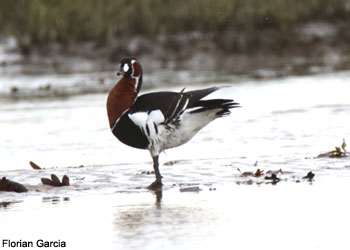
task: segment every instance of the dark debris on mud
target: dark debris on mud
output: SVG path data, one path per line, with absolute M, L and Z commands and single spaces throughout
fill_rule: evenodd
M 311 182 L 313 179 L 315 175 L 311 170 L 310 173 L 309 171 L 307 175 L 302 178 L 305 179 L 306 179 Z
M 31 161 L 29 163 L 32 168 L 36 170 L 41 170 L 42 168 L 35 163 Z
M 21 193 L 23 192 L 27 192 L 28 190 L 24 185 L 14 181 L 12 181 L 3 176 L 0 182 L 0 191 L 13 192 Z
M 28 192 L 28 189 L 23 184 L 10 180 L 5 177 L 1 177 L 3 178 L 0 181 L 0 191 L 11 192 L 18 192 L 16 193 Z M 69 176 L 65 175 L 63 176 L 61 181 L 55 174 L 51 174 L 50 179 L 48 178 L 41 178 L 41 182 L 43 185 L 47 185 L 55 187 L 70 186 Z M 31 161 L 29 163 L 32 168 L 36 170 L 42 170 L 43 168 Z
M 68 186 L 70 185 L 69 178 L 67 175 L 65 175 L 62 177 L 62 181 L 58 180 L 60 179 L 56 176 L 57 175 L 51 174 L 51 179 L 47 178 L 41 178 L 41 181 L 43 185 L 47 185 L 57 187 Z
M 296 174 L 290 171 L 285 171 L 281 169 L 273 170 L 268 170 L 260 168 L 257 168 L 257 161 L 254 165 L 254 171 L 246 171 L 242 172 L 238 167 L 237 169 L 240 174 L 231 180 L 238 185 L 252 185 L 254 184 L 259 185 L 264 184 L 269 185 L 267 184 L 275 185 L 280 182 L 295 182 L 293 183 L 307 182 L 311 183 L 314 182 L 315 174 L 311 171 L 303 175 L 301 174 Z M 28 190 L 23 184 L 9 180 L 5 177 L 3 177 L 0 182 L 0 191 L 19 192 L 27 192 Z M 70 186 L 70 181 L 68 176 L 64 175 L 61 180 L 55 174 L 51 174 L 49 178 L 41 178 L 41 184 L 56 187 Z M 336 147 L 335 150 L 328 152 L 317 157 L 318 158 L 326 157 L 335 158 L 349 157 L 349 152 L 346 151 L 346 144 L 344 139 L 343 143 L 340 147 Z M 173 186 L 178 186 L 180 192 L 199 192 L 203 190 L 201 185 L 198 183 L 181 183 L 179 184 L 173 184 Z M 31 161 L 29 163 L 32 168 L 41 172 L 45 169 Z M 155 173 L 152 171 L 141 171 L 136 175 L 151 175 Z M 208 187 L 210 192 L 216 190 L 211 183 Z M 84 177 L 76 177 L 72 180 L 84 180 Z M 77 168 L 85 167 L 81 165 Z
M 284 171 L 281 169 L 275 171 L 269 170 L 265 172 L 265 170 L 258 169 L 254 172 L 248 172 L 250 171 L 244 172 L 242 173 L 240 169 L 236 169 L 241 173 L 240 177 L 246 178 L 250 178 L 247 180 L 241 180 L 235 182 L 239 185 L 244 184 L 249 185 L 256 184 L 260 185 L 261 184 L 270 184 L 274 185 L 280 182 L 281 181 L 289 181 L 291 178 L 294 182 L 299 183 L 303 180 L 308 180 L 306 181 L 312 182 L 315 175 L 312 171 L 308 172 L 306 176 L 302 177 L 300 177 L 294 176 L 290 177 L 291 172 L 287 171 Z

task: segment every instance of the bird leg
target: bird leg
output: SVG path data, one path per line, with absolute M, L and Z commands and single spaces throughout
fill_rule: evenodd
M 158 159 L 159 157 L 157 154 L 156 156 L 152 156 L 153 160 L 153 166 L 155 174 L 156 179 L 152 184 L 148 186 L 148 189 L 153 190 L 157 190 L 161 188 L 163 184 L 162 183 L 162 177 L 159 170 L 159 163 Z

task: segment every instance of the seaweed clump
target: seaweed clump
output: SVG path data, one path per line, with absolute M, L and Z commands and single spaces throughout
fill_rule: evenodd
M 346 146 L 345 139 L 343 139 L 343 142 L 341 146 L 339 147 L 336 146 L 334 150 L 324 153 L 319 154 L 316 158 L 326 158 L 324 157 L 333 158 L 345 158 L 350 156 L 350 153 L 346 150 Z

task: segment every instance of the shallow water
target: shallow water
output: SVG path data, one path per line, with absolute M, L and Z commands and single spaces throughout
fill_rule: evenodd
M 243 106 L 233 111 L 231 116 L 216 120 L 201 131 L 188 144 L 167 151 L 161 155 L 161 170 L 165 185 L 162 193 L 149 192 L 145 187 L 153 181 L 151 158 L 148 152 L 127 147 L 116 140 L 109 131 L 105 108 L 106 93 L 100 90 L 86 94 L 67 95 L 51 98 L 32 95 L 14 99 L 3 91 L 5 97 L 0 100 L 0 148 L 1 170 L 0 175 L 24 184 L 29 190 L 28 194 L 0 193 L 0 224 L 0 245 L 3 239 L 35 241 L 39 239 L 65 241 L 68 249 L 152 249 L 156 248 L 171 249 L 234 249 L 349 249 L 347 230 L 350 220 L 348 214 L 350 207 L 346 194 L 349 189 L 350 159 L 313 158 L 342 144 L 342 138 L 350 142 L 350 84 L 350 71 L 330 74 L 259 81 L 246 81 L 239 83 L 228 81 L 219 83 L 231 86 L 215 93 L 212 97 L 233 98 Z M 66 174 L 70 177 L 71 186 L 56 188 L 41 185 L 40 178 L 55 174 L 60 178 Z M 274 170 L 281 181 L 274 185 L 263 178 L 270 175 Z M 259 168 L 265 172 L 263 177 L 243 176 L 242 172 L 254 172 Z M 188 89 L 218 85 L 215 81 L 204 84 L 189 84 Z M 183 86 L 155 88 L 144 91 L 156 91 L 162 89 L 181 90 Z M 311 183 L 303 178 L 310 170 L 316 175 Z M 30 168 L 28 161 L 33 161 L 45 169 L 35 170 Z M 67 83 L 68 91 L 76 87 L 74 79 Z

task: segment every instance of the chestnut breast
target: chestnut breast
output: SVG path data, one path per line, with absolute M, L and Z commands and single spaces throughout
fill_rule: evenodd
M 132 106 L 135 100 L 137 93 L 135 92 L 135 88 L 136 80 L 133 78 L 124 77 L 113 87 L 108 96 L 106 106 L 107 104 L 107 111 L 109 122 L 110 128 L 112 128 L 117 120 L 124 112 Z

